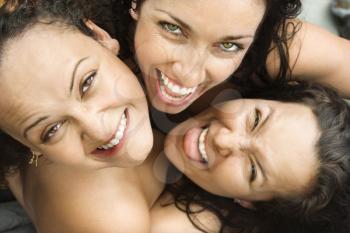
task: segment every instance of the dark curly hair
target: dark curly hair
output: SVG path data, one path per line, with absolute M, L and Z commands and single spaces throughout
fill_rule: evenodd
M 317 144 L 318 156 L 320 165 L 313 189 L 305 196 L 290 200 L 282 199 L 276 199 L 266 202 L 254 202 L 255 210 L 245 209 L 234 203 L 232 199 L 218 197 L 203 190 L 185 178 L 180 182 L 174 185 L 168 185 L 167 190 L 174 195 L 175 204 L 180 210 L 184 211 L 195 225 L 204 232 L 195 220 L 196 212 L 191 211 L 192 204 L 197 204 L 217 215 L 222 224 L 220 232 L 269 233 L 281 232 L 286 233 L 323 233 L 335 233 L 350 232 L 349 217 L 350 191 L 350 107 L 334 90 L 318 85 L 301 82 L 278 89 L 276 88 L 261 89 L 252 96 L 247 97 L 261 98 L 280 101 L 301 103 L 311 108 L 318 121 L 322 133 Z
M 301 25 L 295 21 L 291 23 L 290 19 L 296 18 L 301 9 L 301 0 L 266 0 L 266 10 L 262 21 L 259 26 L 255 40 L 246 55 L 237 71 L 233 74 L 229 80 L 237 85 L 243 90 L 253 90 L 257 87 L 272 85 L 277 86 L 284 86 L 291 76 L 291 68 L 289 64 L 288 43 L 292 40 L 294 35 L 299 29 Z M 133 48 L 133 32 L 135 27 L 134 22 L 130 16 L 129 11 L 132 1 L 137 2 L 137 9 L 141 8 L 143 2 L 148 0 L 102 0 L 102 2 L 100 10 L 112 18 L 97 19 L 103 28 L 109 31 L 113 36 L 117 38 L 121 45 L 121 58 L 134 59 Z M 267 57 L 272 49 L 276 49 L 279 55 L 280 65 L 279 69 L 275 77 L 270 77 L 266 67 Z
M 93 13 L 95 8 L 96 8 L 92 1 L 84 0 L 8 0 L 0 7 L 0 68 L 1 66 L 3 57 L 3 53 L 6 48 L 7 42 L 11 41 L 24 33 L 36 24 L 49 24 L 69 30 L 78 30 L 88 36 L 94 36 L 91 31 L 85 24 L 86 19 L 97 17 Z M 31 150 L 12 138 L 0 129 L 0 184 L 5 183 L 5 177 L 8 173 L 25 164 L 30 154 Z M 0 81 L 1 79 L 1 72 L 0 74 Z

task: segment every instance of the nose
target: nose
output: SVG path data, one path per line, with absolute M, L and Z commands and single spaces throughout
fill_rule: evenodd
M 247 140 L 245 136 L 240 133 L 233 130 L 225 127 L 221 127 L 221 128 L 217 130 L 213 136 L 213 144 L 214 150 L 222 156 L 226 157 L 232 155 L 236 155 L 240 154 L 244 144 L 245 144 Z
M 81 130 L 81 137 L 90 144 L 102 144 L 106 142 L 106 140 L 109 140 L 112 134 L 112 129 L 108 125 L 106 121 L 107 120 L 105 116 L 106 116 L 105 112 L 101 112 L 89 110 L 90 111 L 86 110 L 82 112 L 81 113 L 78 119 L 77 117 Z
M 176 54 L 175 62 L 173 63 L 172 68 L 173 73 L 176 77 L 181 83 L 183 85 L 187 87 L 193 87 L 197 86 L 205 81 L 206 77 L 206 62 L 208 58 L 209 54 L 207 53 L 205 49 L 194 49 L 187 47 L 179 50 Z

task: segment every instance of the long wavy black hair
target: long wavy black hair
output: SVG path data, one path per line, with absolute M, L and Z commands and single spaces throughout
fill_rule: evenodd
M 255 88 L 268 85 L 281 86 L 285 85 L 291 76 L 291 69 L 289 61 L 288 44 L 293 38 L 294 34 L 300 29 L 301 23 L 290 20 L 297 17 L 301 9 L 301 0 L 266 0 L 266 11 L 257 31 L 255 40 L 247 53 L 240 66 L 229 80 L 239 86 L 244 91 L 255 90 Z M 130 16 L 129 11 L 132 1 L 136 2 L 137 6 L 136 10 L 140 9 L 146 0 L 102 0 L 100 11 L 104 12 L 104 14 L 110 16 L 96 19 L 100 25 L 117 38 L 121 45 L 121 58 L 134 59 L 133 40 L 133 31 L 135 27 L 134 22 Z M 271 77 L 268 72 L 266 67 L 267 57 L 273 48 L 276 50 L 279 56 L 280 67 L 275 77 Z
M 86 35 L 94 37 L 91 31 L 85 24 L 86 19 L 97 17 L 95 13 L 96 6 L 93 1 L 85 0 L 5 0 L 4 3 L 0 8 L 0 69 L 4 58 L 3 52 L 6 48 L 8 42 L 20 36 L 31 27 L 39 23 L 46 24 L 54 24 L 55 26 L 70 30 L 77 30 Z M 8 135 L 0 129 L 0 184 L 5 184 L 5 177 L 9 172 L 14 171 L 25 164 L 28 160 L 28 156 L 30 156 L 30 150 L 26 147 Z M 0 72 L 0 83 L 1 81 L 1 70 Z
M 220 232 L 249 233 L 336 233 L 350 232 L 349 216 L 350 200 L 350 106 L 334 91 L 316 84 L 298 83 L 280 89 L 274 88 L 262 89 L 253 96 L 248 97 L 276 100 L 284 102 L 294 102 L 303 104 L 311 108 L 318 121 L 321 132 L 317 145 L 318 157 L 320 164 L 314 186 L 307 195 L 289 200 L 285 199 L 275 199 L 265 202 L 254 202 L 254 209 L 246 209 L 235 203 L 230 199 L 216 196 L 201 189 L 186 178 L 175 184 L 167 186 L 167 191 L 173 195 L 176 206 L 187 214 L 192 223 L 199 229 L 206 232 L 196 220 L 196 214 L 199 210 L 191 211 L 193 204 L 201 205 L 203 210 L 212 211 L 221 220 L 221 227 Z

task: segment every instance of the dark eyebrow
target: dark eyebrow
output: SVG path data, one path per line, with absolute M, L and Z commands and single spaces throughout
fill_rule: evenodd
M 175 16 L 174 16 L 170 13 L 164 10 L 160 9 L 155 9 L 158 11 L 162 12 L 166 14 L 179 24 L 181 24 L 179 25 L 189 31 L 191 31 L 191 27 L 186 23 L 180 19 Z
M 245 35 L 231 36 L 227 36 L 222 38 L 221 40 L 224 41 L 231 41 L 243 39 L 248 38 L 254 38 L 254 35 L 247 34 L 249 35 Z
M 188 31 L 190 31 L 192 30 L 190 26 L 186 23 L 180 19 L 173 15 L 171 13 L 161 9 L 155 9 L 158 11 L 162 12 L 166 14 L 179 24 L 180 24 L 180 26 L 184 28 Z M 222 38 L 221 40 L 224 41 L 229 41 L 242 39 L 247 38 L 252 38 L 255 36 L 253 35 L 239 35 L 237 36 L 227 36 Z
M 78 69 L 80 64 L 89 57 L 85 57 L 81 59 L 76 63 L 76 64 L 73 70 L 71 78 L 71 82 L 70 86 L 69 95 L 73 94 L 72 93 L 73 87 L 74 89 L 75 78 L 77 70 Z
M 40 118 L 32 124 L 30 125 L 26 128 L 25 129 L 23 134 L 25 138 L 27 138 L 27 134 L 29 130 L 30 130 L 41 122 L 49 118 L 47 117 L 49 116 L 45 116 Z

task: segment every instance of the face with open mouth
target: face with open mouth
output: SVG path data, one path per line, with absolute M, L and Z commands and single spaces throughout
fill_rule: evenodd
M 136 21 L 135 44 L 136 59 L 141 70 L 144 82 L 146 86 L 148 99 L 154 107 L 161 111 L 169 113 L 177 113 L 183 111 L 193 102 L 210 89 L 223 82 L 233 74 L 240 64 L 254 39 L 256 31 L 265 11 L 265 1 L 251 0 L 247 1 L 235 0 L 179 0 L 175 1 L 169 0 L 145 0 L 138 11 L 130 14 Z M 205 12 L 205 17 L 197 18 Z M 223 15 L 222 12 L 231 12 Z
M 310 108 L 301 104 L 262 100 L 247 100 L 241 99 L 223 103 L 191 119 L 184 122 L 172 130 L 166 139 L 165 148 L 166 155 L 174 165 L 193 181 L 206 190 L 215 194 L 231 198 L 236 198 L 247 201 L 267 200 L 277 197 L 284 197 L 301 194 L 317 173 L 318 163 L 317 154 L 315 146 L 319 137 L 320 132 L 317 121 Z
M 124 63 L 115 56 L 117 45 L 115 40 L 110 39 L 107 44 L 113 44 L 112 48 L 108 49 L 102 45 L 103 40 L 98 42 L 93 39 L 75 31 L 68 31 L 62 34 L 60 29 L 53 25 L 38 25 L 29 30 L 19 39 L 12 43 L 11 47 L 5 55 L 7 61 L 1 65 L 3 69 L 1 90 L 4 94 L 1 103 L 2 114 L 1 129 L 32 149 L 44 155 L 51 162 L 82 168 L 127 167 L 137 166 L 145 160 L 152 147 L 153 139 L 148 113 L 147 102 L 142 89 L 137 79 Z M 41 56 L 31 56 L 40 48 Z M 14 68 L 21 65 L 21 70 Z M 21 56 L 12 55 L 21 53 Z

